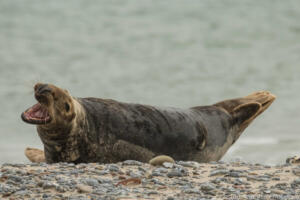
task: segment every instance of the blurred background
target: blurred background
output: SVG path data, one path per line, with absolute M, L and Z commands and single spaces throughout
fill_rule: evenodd
M 286 157 L 300 154 L 299 144 L 300 102 L 300 1 L 260 0 L 227 1 L 195 0 L 170 0 L 158 1 L 136 0 L 121 1 L 113 0 L 77 0 L 67 1 L 53 0 L 49 1 L 31 0 L 1 0 L 0 5 L 0 145 L 0 163 L 9 162 L 27 162 L 23 152 L 26 146 L 43 148 L 34 126 L 23 123 L 20 117 L 21 113 L 36 102 L 33 96 L 33 85 L 38 81 L 52 83 L 69 90 L 73 96 L 82 97 L 90 96 L 115 99 L 121 101 L 148 104 L 159 106 L 187 107 L 210 104 L 229 98 L 243 96 L 258 90 L 268 90 L 276 95 L 277 99 L 272 106 L 252 123 L 222 160 L 240 159 L 255 163 L 279 164 L 285 162 Z

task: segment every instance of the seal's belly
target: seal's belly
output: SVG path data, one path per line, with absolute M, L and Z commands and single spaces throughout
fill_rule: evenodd
M 178 155 L 187 155 L 187 153 L 199 150 L 203 142 L 204 136 L 206 134 L 204 126 L 199 119 L 202 116 L 198 116 L 190 110 L 170 108 L 166 109 L 160 109 L 152 106 L 136 105 L 129 106 L 126 106 L 127 109 L 122 111 L 117 114 L 111 114 L 112 132 L 120 139 L 139 145 L 159 154 Z

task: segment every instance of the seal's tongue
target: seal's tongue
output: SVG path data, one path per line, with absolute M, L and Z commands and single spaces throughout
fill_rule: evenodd
M 50 120 L 50 116 L 48 112 L 47 108 L 43 107 L 40 103 L 38 103 L 36 104 L 24 112 L 22 114 L 22 118 L 25 122 L 33 124 L 45 124 L 49 122 Z

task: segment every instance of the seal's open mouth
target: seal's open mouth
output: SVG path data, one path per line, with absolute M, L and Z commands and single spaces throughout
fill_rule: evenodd
M 21 116 L 23 120 L 24 121 L 31 124 L 46 124 L 50 122 L 51 120 L 51 118 L 48 111 L 46 107 L 43 106 L 39 103 L 36 104 L 30 108 L 23 112 Z

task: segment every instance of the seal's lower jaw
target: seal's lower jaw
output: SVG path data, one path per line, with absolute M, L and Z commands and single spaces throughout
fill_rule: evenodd
M 51 122 L 51 116 L 50 116 L 48 111 L 47 108 L 46 108 L 39 103 L 36 104 L 22 113 L 21 117 L 23 121 L 27 123 L 39 125 L 43 125 L 47 124 Z

